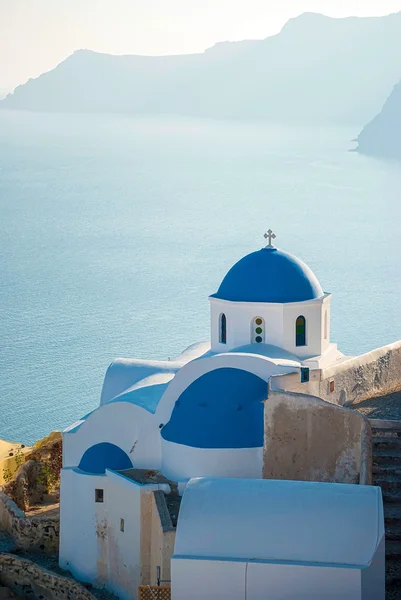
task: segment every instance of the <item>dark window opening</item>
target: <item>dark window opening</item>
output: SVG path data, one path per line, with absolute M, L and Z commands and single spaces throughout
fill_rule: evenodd
M 103 503 L 104 501 L 104 490 L 102 489 L 95 489 L 95 502 L 99 503 Z
M 220 343 L 225 344 L 226 344 L 227 336 L 227 326 L 226 317 L 224 313 L 220 315 L 220 334 L 219 339 Z
M 304 383 L 309 382 L 310 376 L 309 372 L 309 368 L 305 367 L 301 367 L 301 383 Z

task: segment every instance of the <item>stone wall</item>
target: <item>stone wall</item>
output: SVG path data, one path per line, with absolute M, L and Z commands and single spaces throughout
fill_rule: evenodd
M 319 397 L 343 406 L 361 400 L 378 395 L 383 395 L 401 388 L 401 340 L 393 344 L 388 345 L 321 371 L 319 390 Z
M 0 529 L 10 534 L 15 542 L 17 549 L 47 554 L 54 554 L 58 553 L 59 539 L 59 518 L 31 517 L 26 517 L 23 512 L 4 492 L 0 491 Z
M 289 392 L 271 390 L 265 404 L 265 432 L 263 477 L 274 479 L 370 484 L 372 471 L 371 446 L 371 429 L 368 420 L 356 411 L 335 405 L 313 396 Z
M 271 377 L 271 388 L 275 390 L 289 390 L 296 392 L 310 394 L 322 398 L 327 401 L 342 406 L 371 397 L 384 395 L 390 392 L 401 389 L 401 341 L 377 349 L 360 356 L 346 360 L 340 363 L 324 369 L 310 370 L 310 381 L 306 383 L 301 383 L 299 373 L 285 374 Z
M 0 554 L 0 583 L 6 586 L 19 596 L 25 599 L 64 600 L 95 600 L 95 597 L 81 585 L 72 579 L 58 575 L 49 571 L 30 561 L 11 554 Z

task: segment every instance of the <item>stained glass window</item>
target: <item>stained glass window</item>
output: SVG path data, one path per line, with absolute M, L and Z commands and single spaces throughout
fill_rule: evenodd
M 306 344 L 306 322 L 305 317 L 301 316 L 299 316 L 296 321 L 296 346 L 305 346 Z
M 265 341 L 265 324 L 263 318 L 259 317 L 255 317 L 252 321 L 251 328 L 251 343 L 261 343 Z

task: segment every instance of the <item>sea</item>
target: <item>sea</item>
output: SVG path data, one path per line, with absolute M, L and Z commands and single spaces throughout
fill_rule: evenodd
M 226 272 L 240 257 L 265 245 L 264 232 L 271 227 L 277 235 L 276 246 L 302 258 L 317 275 L 325 291 L 332 293 L 332 339 L 345 354 L 356 355 L 401 339 L 401 164 L 363 156 L 350 151 L 360 126 L 302 126 L 286 124 L 98 115 L 64 115 L 1 110 L 0 121 L 0 438 L 31 443 L 55 429 L 62 429 L 98 406 L 105 370 L 115 357 L 166 359 L 175 356 L 193 342 L 209 339 L 209 294 L 214 293 Z

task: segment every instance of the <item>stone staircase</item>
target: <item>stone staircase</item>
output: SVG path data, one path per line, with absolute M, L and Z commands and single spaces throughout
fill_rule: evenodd
M 401 600 L 401 421 L 388 421 L 371 419 L 373 437 L 372 441 L 373 461 L 373 484 L 381 487 L 383 496 L 386 537 L 386 600 Z

